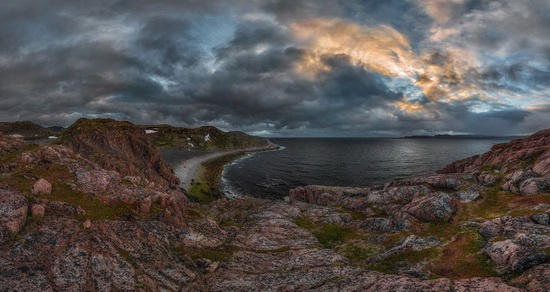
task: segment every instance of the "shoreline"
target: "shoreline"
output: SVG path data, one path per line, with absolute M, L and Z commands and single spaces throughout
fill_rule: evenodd
M 214 152 L 206 153 L 203 155 L 187 159 L 177 164 L 174 168 L 175 175 L 181 180 L 180 185 L 190 196 L 195 198 L 200 202 L 206 202 L 216 200 L 220 195 L 219 185 L 221 181 L 221 175 L 226 165 L 248 153 L 274 150 L 282 148 L 279 145 L 273 144 L 266 147 Z

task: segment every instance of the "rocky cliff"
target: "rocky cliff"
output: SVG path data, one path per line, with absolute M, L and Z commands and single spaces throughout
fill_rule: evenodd
M 251 136 L 241 132 L 224 132 L 214 127 L 208 126 L 193 129 L 174 127 L 166 125 L 157 125 L 155 126 L 142 126 L 155 145 L 162 147 L 203 151 L 216 151 L 235 150 L 261 148 L 265 148 L 271 146 L 276 147 L 269 140 L 261 137 Z
M 102 121 L 95 125 L 84 120 L 87 128 L 74 129 L 87 145 L 82 147 L 45 144 L 32 144 L 10 137 L 0 136 L 0 291 L 80 291 L 359 291 L 548 291 L 550 286 L 550 196 L 547 189 L 539 188 L 530 194 L 516 193 L 507 190 L 508 175 L 519 171 L 535 173 L 533 178 L 544 178 L 549 168 L 543 164 L 534 170 L 536 163 L 548 150 L 542 151 L 519 168 L 510 164 L 507 170 L 491 165 L 465 169 L 459 173 L 439 174 L 390 182 L 383 187 L 362 189 L 319 186 L 310 186 L 291 190 L 289 202 L 242 198 L 233 200 L 223 199 L 204 205 L 187 202 L 182 192 L 163 188 L 161 184 L 144 185 L 141 176 L 125 176 L 115 167 L 108 169 L 96 156 L 126 145 L 143 147 L 132 125 Z M 144 166 L 152 168 L 154 152 L 132 152 L 131 161 L 142 155 Z M 117 139 L 127 142 L 102 142 L 107 137 L 97 129 L 107 125 L 109 132 L 118 130 Z M 524 148 L 516 148 L 518 141 L 496 147 L 511 155 Z
M 128 122 L 121 122 L 108 119 L 97 119 L 91 120 L 82 118 L 77 121 L 65 131 L 59 138 L 59 142 L 84 157 L 95 162 L 105 169 L 117 171 L 122 175 L 139 177 L 145 185 L 157 185 L 162 188 L 176 189 L 179 185 L 179 179 L 175 177 L 172 170 L 161 157 L 160 152 L 150 141 L 142 129 Z

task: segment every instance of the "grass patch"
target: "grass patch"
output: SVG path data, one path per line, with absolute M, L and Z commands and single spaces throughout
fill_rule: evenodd
M 509 205 L 517 196 L 512 193 L 506 191 L 502 191 L 497 187 L 491 187 L 482 194 L 482 199 L 471 203 L 462 205 L 460 209 L 457 213 L 454 220 L 456 222 L 464 222 L 475 218 L 488 219 L 492 219 L 506 215 L 506 213 L 512 209 Z
M 439 257 L 440 253 L 437 248 L 433 247 L 425 250 L 417 251 L 409 249 L 401 253 L 389 256 L 383 260 L 379 262 L 374 263 L 367 266 L 368 269 L 377 271 L 388 274 L 397 274 L 399 266 L 403 266 L 405 264 L 412 265 L 416 264 L 425 259 L 430 260 Z
M 375 244 L 371 244 L 363 242 L 353 241 L 349 243 L 342 246 L 338 249 L 338 253 L 344 256 L 354 263 L 359 264 L 364 264 L 367 259 L 371 257 L 384 251 L 385 249 L 383 246 Z
M 490 260 L 481 250 L 485 244 L 484 240 L 475 230 L 471 229 L 458 235 L 454 241 L 444 247 L 441 252 L 442 257 L 431 263 L 431 271 L 439 276 L 453 279 L 457 279 L 477 277 L 493 277 L 498 275 L 494 271 L 494 266 Z
M 194 248 L 186 247 L 184 248 L 179 248 L 178 251 L 189 256 L 189 257 L 195 261 L 202 258 L 205 258 L 209 260 L 218 262 L 227 261 L 232 258 L 233 251 L 227 248 L 223 249 L 223 248 L 219 249 L 213 248 L 215 247 L 209 248 Z
M 102 220 L 103 219 L 115 219 L 132 212 L 133 207 L 122 203 L 111 203 L 107 204 L 78 190 L 72 188 L 69 182 L 74 181 L 75 177 L 66 166 L 56 164 L 52 164 L 46 167 L 38 168 L 25 169 L 25 173 L 15 173 L 4 179 L 4 182 L 16 188 L 23 194 L 29 198 L 39 197 L 54 201 L 64 202 L 72 205 L 79 206 L 86 211 L 86 215 L 82 219 Z M 52 194 L 33 196 L 31 190 L 36 181 L 32 178 L 33 176 L 43 178 L 49 181 L 52 185 Z
M 459 227 L 449 222 L 445 221 L 435 221 L 437 222 L 426 223 L 422 224 L 420 228 L 423 230 L 418 233 L 418 235 L 423 236 L 434 236 L 438 238 L 443 241 L 449 240 L 455 235 L 459 232 Z
M 38 149 L 38 144 L 29 144 L 21 149 L 13 151 L 10 152 L 1 156 L 0 157 L 0 164 L 12 163 L 16 163 L 20 161 L 21 155 L 25 152 L 27 152 L 32 151 Z
M 520 196 L 510 192 L 500 190 L 499 187 L 491 187 L 482 194 L 482 199 L 468 204 L 463 204 L 453 220 L 456 223 L 469 221 L 475 218 L 480 218 L 486 220 L 501 217 L 506 215 L 515 216 L 525 216 L 540 212 L 532 208 L 539 204 L 550 204 L 550 197 L 548 194 L 544 194 L 525 196 Z
M 123 250 L 119 250 L 119 254 L 126 262 L 131 263 L 133 262 L 133 258 L 130 254 L 129 252 Z
M 363 237 L 363 236 L 358 229 L 354 227 L 344 226 L 340 226 L 335 224 L 323 223 L 314 223 L 304 217 L 299 217 L 293 222 L 297 225 L 302 228 L 310 230 L 324 248 L 333 248 L 348 241 L 353 239 L 357 239 Z

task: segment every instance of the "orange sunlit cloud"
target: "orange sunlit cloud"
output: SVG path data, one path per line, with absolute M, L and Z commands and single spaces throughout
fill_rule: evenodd
M 417 86 L 427 98 L 433 101 L 448 102 L 459 100 L 466 100 L 475 97 L 484 96 L 480 88 L 465 79 L 471 75 L 479 65 L 476 56 L 467 50 L 450 46 L 438 51 L 428 51 L 419 55 L 414 53 L 407 38 L 392 27 L 385 25 L 377 26 L 372 28 L 340 20 L 330 19 L 314 19 L 296 23 L 291 27 L 293 35 L 308 51 L 296 67 L 296 71 L 303 76 L 310 78 L 314 78 L 324 71 L 332 70 L 330 66 L 323 61 L 323 57 L 343 55 L 347 57 L 354 66 L 361 66 L 370 71 L 392 78 L 403 78 L 410 81 L 413 86 Z M 419 105 L 399 106 L 402 111 L 414 112 Z M 455 31 L 442 32 L 435 39 L 444 38 Z
M 410 77 L 414 66 L 411 62 L 415 59 L 407 38 L 391 27 L 384 25 L 370 28 L 339 20 L 329 19 L 315 19 L 297 23 L 292 26 L 292 32 L 295 38 L 299 40 L 314 53 L 314 56 L 307 56 L 298 67 L 299 72 L 312 77 L 317 73 L 329 69 L 320 59 L 325 55 L 346 55 L 354 65 L 362 66 L 370 70 L 389 77 Z

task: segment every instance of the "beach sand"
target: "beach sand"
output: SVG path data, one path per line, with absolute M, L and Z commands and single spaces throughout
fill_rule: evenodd
M 259 148 L 240 150 L 213 152 L 206 153 L 203 155 L 192 157 L 181 162 L 173 167 L 175 174 L 181 181 L 180 185 L 184 190 L 189 190 L 193 179 L 197 180 L 198 173 L 200 166 L 209 161 L 213 160 L 218 159 L 225 156 L 241 153 L 260 151 L 272 150 L 277 148 L 280 146 L 274 144 L 269 147 L 263 148 Z

